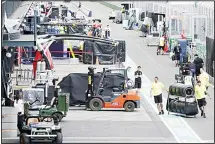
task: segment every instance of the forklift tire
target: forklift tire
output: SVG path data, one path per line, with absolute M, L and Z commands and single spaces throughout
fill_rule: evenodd
M 20 134 L 20 144 L 30 144 L 30 139 L 31 138 L 27 137 L 27 133 L 24 133 Z
M 89 104 L 89 108 L 93 111 L 98 111 L 102 109 L 103 107 L 103 103 L 101 99 L 97 98 L 94 98 L 90 100 Z
M 126 112 L 133 112 L 135 108 L 135 103 L 131 101 L 128 101 L 124 104 L 124 108 Z
M 57 137 L 56 138 L 54 142 L 54 143 L 58 144 L 62 144 L 63 142 L 63 137 L 62 133 L 58 132 L 56 132 Z
M 61 121 L 63 117 L 63 115 L 61 113 L 57 112 L 55 113 L 53 113 L 52 116 L 57 118 L 59 123 L 60 121 L 61 123 Z

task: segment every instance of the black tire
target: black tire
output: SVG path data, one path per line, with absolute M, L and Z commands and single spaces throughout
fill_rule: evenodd
M 135 108 L 135 103 L 131 101 L 128 101 L 124 104 L 124 108 L 126 112 L 133 112 Z
M 63 137 L 62 133 L 58 132 L 56 132 L 57 137 L 55 139 L 54 143 L 58 144 L 62 144 L 63 142 Z
M 31 142 L 29 137 L 27 137 L 27 133 L 24 133 L 20 134 L 20 144 L 30 144 Z
M 57 118 L 59 123 L 60 121 L 61 123 L 61 121 L 63 117 L 64 116 L 60 113 L 53 113 L 52 116 Z
M 90 109 L 94 111 L 98 111 L 102 109 L 103 107 L 103 103 L 101 99 L 97 98 L 94 98 L 90 100 L 89 105 Z

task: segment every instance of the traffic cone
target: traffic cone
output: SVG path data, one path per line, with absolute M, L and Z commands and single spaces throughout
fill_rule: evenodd
M 96 65 L 99 65 L 99 60 L 97 56 L 96 61 Z

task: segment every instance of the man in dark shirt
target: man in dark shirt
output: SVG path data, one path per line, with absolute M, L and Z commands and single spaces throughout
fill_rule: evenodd
M 141 66 L 138 66 L 137 68 L 137 72 L 136 70 L 134 76 L 135 74 L 135 88 L 140 89 L 141 87 L 142 79 L 141 81 L 142 74 L 141 70 Z
M 204 61 L 202 61 L 204 60 L 197 55 L 199 54 L 196 54 L 194 55 L 195 59 L 194 57 L 194 62 L 193 62 L 195 65 L 196 70 L 195 68 L 196 72 L 195 73 L 197 77 L 198 76 L 200 75 L 200 69 L 203 68 Z
M 176 45 L 178 46 L 175 46 L 173 51 L 175 59 L 176 65 L 176 67 L 179 66 L 180 56 L 182 50 L 181 49 L 180 44 Z

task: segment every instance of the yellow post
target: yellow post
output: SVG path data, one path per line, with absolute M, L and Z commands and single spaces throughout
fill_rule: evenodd
M 99 60 L 97 55 L 96 61 L 96 65 L 99 65 Z
M 72 56 L 72 58 L 75 58 L 75 54 L 74 53 L 70 42 L 68 40 L 68 44 L 70 51 L 70 52 Z

